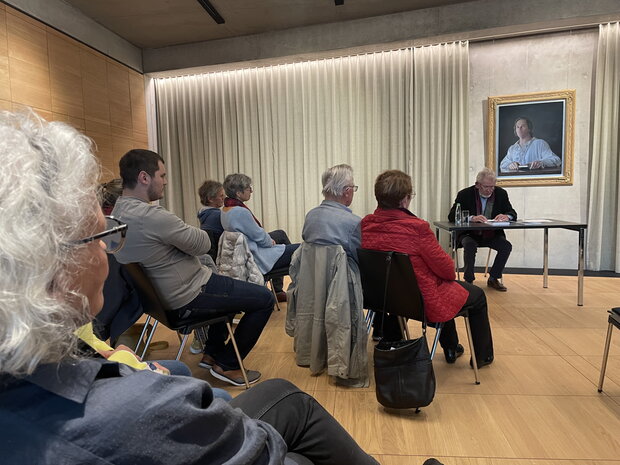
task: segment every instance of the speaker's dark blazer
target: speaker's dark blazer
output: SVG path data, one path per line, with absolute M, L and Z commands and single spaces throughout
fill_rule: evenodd
M 461 205 L 461 210 L 468 210 L 473 217 L 477 214 L 476 207 L 476 198 L 478 191 L 473 185 L 458 192 L 457 196 L 448 216 L 449 221 L 454 222 L 456 205 L 457 203 Z M 517 213 L 513 208 L 509 200 L 507 191 L 500 187 L 494 187 L 495 198 L 490 220 L 500 214 L 510 215 L 513 221 L 517 219 Z M 476 234 L 472 231 L 459 234 L 457 238 L 467 235 L 475 236 L 481 233 Z M 504 230 L 499 229 L 495 230 L 496 235 L 505 236 Z

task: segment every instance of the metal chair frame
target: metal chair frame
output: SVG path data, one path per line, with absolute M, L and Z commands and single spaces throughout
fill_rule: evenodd
M 148 334 L 142 353 L 141 358 L 145 356 L 157 327 L 160 322 L 165 326 L 176 332 L 180 342 L 180 346 L 176 356 L 176 360 L 180 359 L 189 336 L 193 330 L 221 322 L 225 323 L 240 366 L 246 388 L 250 387 L 243 361 L 238 349 L 230 321 L 236 312 L 224 311 L 209 318 L 183 318 L 178 316 L 177 311 L 167 307 L 158 290 L 148 276 L 140 263 L 123 264 L 132 280 L 137 291 L 145 313 L 148 315 L 143 329 L 135 349 L 137 355 L 142 341 L 147 333 L 150 321 L 154 320 L 152 329 Z M 198 330 L 199 338 L 205 337 L 204 332 Z
M 599 381 L 598 388 L 598 393 L 602 392 L 603 388 L 603 384 L 606 370 L 610 347 L 613 328 L 614 326 L 620 330 L 620 307 L 616 307 L 608 311 L 609 315 L 608 322 L 609 322 L 608 327 L 604 351 L 602 361 Z
M 408 339 L 407 318 L 422 322 L 424 332 L 427 322 L 423 300 L 410 259 L 407 254 L 391 251 L 381 251 L 359 248 L 358 255 L 364 298 L 364 308 L 377 312 L 382 312 L 398 316 L 403 336 Z M 475 377 L 475 384 L 480 384 L 476 357 L 470 329 L 468 309 L 464 308 L 455 316 L 463 316 L 464 318 Z M 443 323 L 436 323 L 436 332 L 431 351 L 431 360 L 433 359 L 438 345 L 440 335 L 443 328 Z M 371 314 L 366 317 L 368 331 L 375 315 Z

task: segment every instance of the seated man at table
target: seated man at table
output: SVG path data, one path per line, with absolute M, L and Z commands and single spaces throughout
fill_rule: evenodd
M 496 176 L 493 171 L 486 167 L 477 174 L 475 185 L 469 187 L 459 191 L 448 217 L 449 221 L 454 222 L 456 205 L 460 204 L 463 211 L 467 210 L 470 212 L 469 221 L 482 224 L 490 219 L 497 221 L 513 221 L 517 219 L 517 214 L 510 202 L 506 190 L 496 186 Z M 506 238 L 503 229 L 495 229 L 487 231 L 465 231 L 458 234 L 457 241 L 464 249 L 464 280 L 470 284 L 475 280 L 474 267 L 477 247 L 488 247 L 496 250 L 497 254 L 489 274 L 487 285 L 492 288 L 503 292 L 507 291 L 501 280 L 503 271 L 513 246 Z

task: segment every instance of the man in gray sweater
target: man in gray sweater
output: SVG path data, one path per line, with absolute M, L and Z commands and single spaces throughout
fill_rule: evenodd
M 232 315 L 241 311 L 245 312 L 235 331 L 235 338 L 242 358 L 246 357 L 257 341 L 273 310 L 274 298 L 267 288 L 216 274 L 201 264 L 199 257 L 207 253 L 211 246 L 208 234 L 200 229 L 186 224 L 179 218 L 162 207 L 150 203 L 162 198 L 167 183 L 164 162 L 160 155 L 149 150 L 135 149 L 126 153 L 119 162 L 120 172 L 123 182 L 123 194 L 116 203 L 112 215 L 128 225 L 125 246 L 114 255 L 120 263 L 140 262 L 171 309 L 175 309 L 183 317 L 193 314 L 204 315 L 205 319 L 228 312 Z M 244 381 L 232 344 L 225 344 L 227 333 L 225 323 L 210 325 L 201 366 L 209 369 L 214 377 L 234 385 L 243 385 Z M 249 383 L 255 383 L 262 375 L 257 371 L 247 370 Z

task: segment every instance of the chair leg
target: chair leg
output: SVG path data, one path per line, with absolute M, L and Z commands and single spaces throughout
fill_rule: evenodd
M 277 293 L 276 293 L 273 281 L 273 279 L 272 277 L 269 281 L 272 293 L 273 293 L 275 299 L 277 311 L 281 311 L 277 297 Z
M 244 366 L 243 361 L 238 349 L 234 336 L 230 322 L 226 320 L 226 325 L 229 333 L 230 339 L 233 345 L 242 373 L 246 387 L 246 390 L 250 388 L 249 382 L 247 376 L 246 370 Z
M 148 328 L 149 323 L 152 318 L 150 315 L 148 315 L 145 322 L 143 329 L 137 342 L 134 352 L 136 355 L 138 352 L 139 348 Z
M 436 327 L 436 332 L 433 343 L 430 356 L 430 358 L 432 361 L 435 355 L 436 349 L 438 345 L 441 332 L 443 328 L 443 323 L 441 323 Z
M 405 340 L 411 339 L 410 338 L 410 336 L 407 324 L 407 319 L 403 317 L 399 316 L 398 315 L 399 326 L 400 324 L 401 331 Z
M 184 334 L 183 338 L 180 341 L 180 346 L 176 356 L 175 360 L 180 360 L 180 358 L 184 349 L 188 338 L 190 333 L 186 333 L 188 334 Z M 179 336 L 180 339 L 180 335 L 177 331 L 177 335 Z
M 208 326 L 204 326 L 195 329 L 195 335 L 199 340 L 202 346 L 204 347 L 206 343 L 207 339 L 207 334 Z
M 367 334 L 370 334 L 372 326 L 375 316 L 375 312 L 371 310 L 367 310 L 366 316 L 365 317 L 365 321 L 367 330 Z
M 476 356 L 472 338 L 470 325 L 468 316 L 463 315 L 465 323 L 469 344 L 472 361 L 472 365 L 474 370 L 475 380 L 475 384 L 478 385 L 480 384 L 478 373 L 477 357 Z
M 454 251 L 454 255 L 455 269 L 457 276 L 457 280 L 460 280 L 459 259 L 458 261 L 458 249 L 455 249 Z
M 158 320 L 154 319 L 153 329 L 150 332 L 146 342 L 142 353 L 140 357 L 143 360 L 145 356 L 148 348 L 151 342 L 152 338 L 155 333 L 157 326 L 159 322 Z
M 610 321 L 608 328 L 606 339 L 604 352 L 602 360 L 601 370 L 600 375 L 598 387 L 598 392 L 601 393 L 603 389 L 604 376 L 605 376 L 608 358 L 613 327 L 613 325 Z
M 485 277 L 487 276 L 489 265 L 491 253 L 492 249 L 490 247 L 489 249 L 486 262 L 484 276 Z

